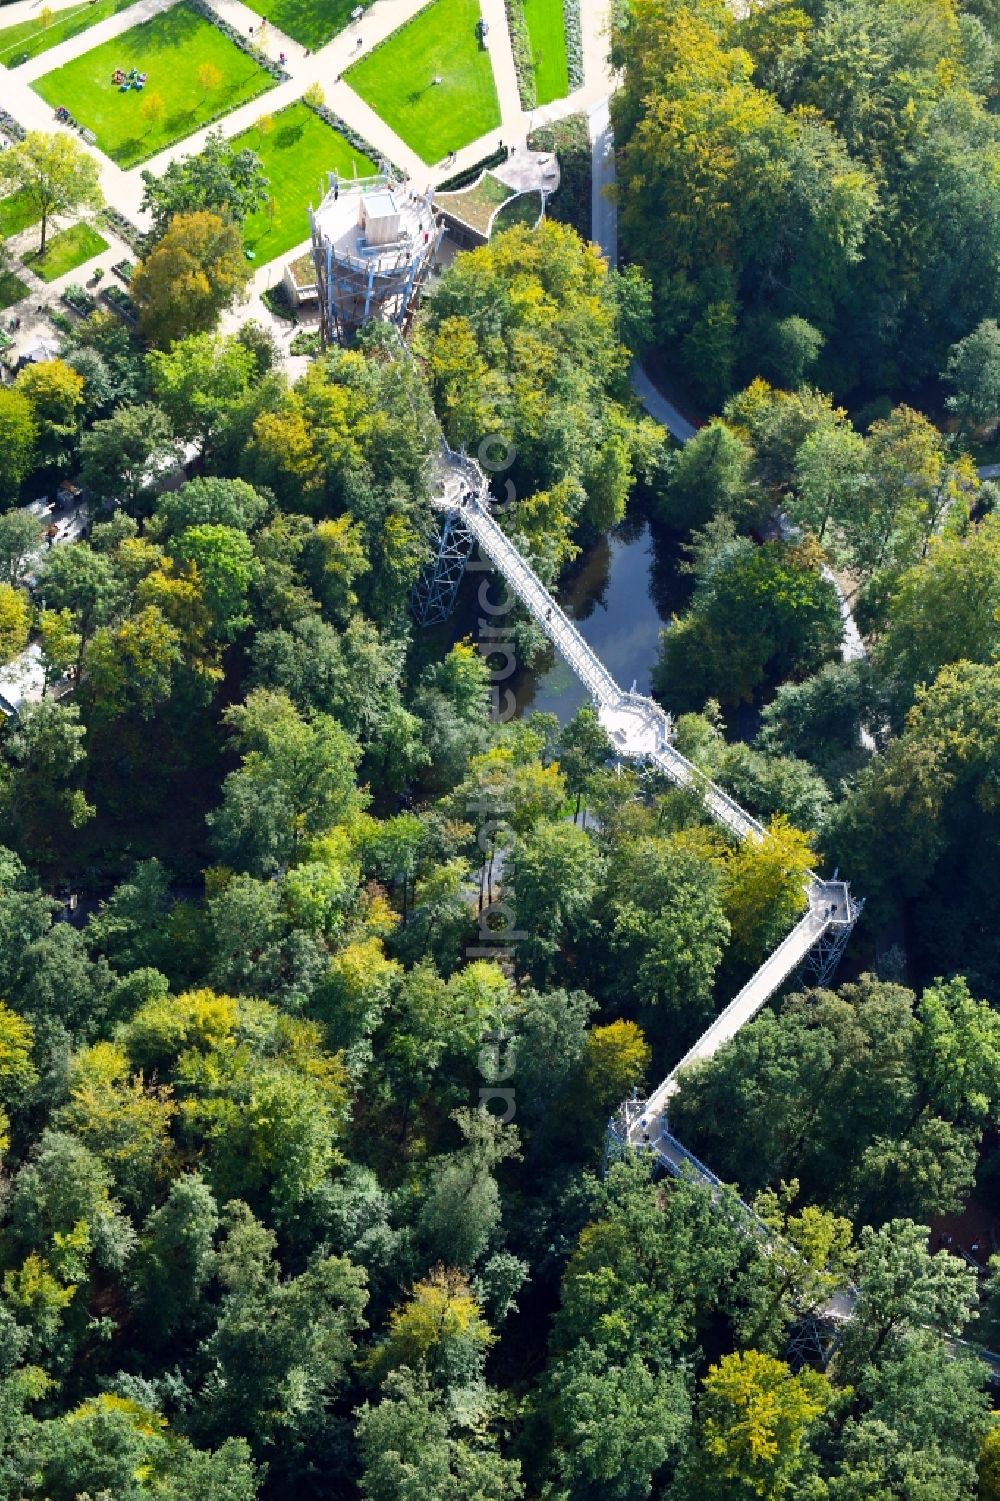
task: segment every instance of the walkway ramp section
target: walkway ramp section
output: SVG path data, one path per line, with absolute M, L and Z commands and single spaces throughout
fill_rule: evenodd
M 713 1057 L 750 1020 L 757 1014 L 766 1002 L 801 964 L 832 920 L 822 883 L 810 890 L 810 905 L 804 916 L 682 1058 L 646 1102 L 644 1117 L 651 1136 L 666 1112 L 669 1100 L 678 1089 L 680 1070 Z M 641 1125 L 637 1122 L 638 1135 L 637 1143 L 643 1139 Z

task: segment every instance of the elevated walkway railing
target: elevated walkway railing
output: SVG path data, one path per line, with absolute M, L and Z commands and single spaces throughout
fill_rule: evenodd
M 683 1056 L 646 1102 L 646 1114 L 652 1119 L 660 1117 L 678 1086 L 678 1076 L 681 1070 L 709 1058 L 734 1037 L 743 1025 L 754 1017 L 766 1002 L 798 967 L 831 921 L 824 909 L 811 904 L 805 915 L 771 954 L 734 998 Z

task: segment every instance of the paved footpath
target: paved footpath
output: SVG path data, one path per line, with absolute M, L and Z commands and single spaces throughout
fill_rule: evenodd
M 480 0 L 481 12 L 489 27 L 488 41 L 501 115 L 500 125 L 457 152 L 455 160 L 426 165 L 341 77 L 351 63 L 370 52 L 433 0 L 375 0 L 359 23 L 352 23 L 314 54 L 269 24 L 260 32 L 261 14 L 240 0 L 209 0 L 220 17 L 247 35 L 254 26 L 254 42 L 276 61 L 283 51 L 288 80 L 132 169 L 124 170 L 55 119 L 51 108 L 30 88 L 33 81 L 170 7 L 177 0 L 137 0 L 134 4 L 12 70 L 0 69 L 2 104 L 26 128 L 46 131 L 67 130 L 98 162 L 105 199 L 143 228 L 149 222 L 141 210 L 143 169 L 162 174 L 170 162 L 200 151 L 210 130 L 220 130 L 229 138 L 254 125 L 263 114 L 272 114 L 298 100 L 311 84 L 320 84 L 327 104 L 382 155 L 406 172 L 416 188 L 424 189 L 469 168 L 502 146 L 521 148 L 532 129 L 604 105 L 614 84 L 607 59 L 609 0 L 581 0 L 585 83 L 565 98 L 531 111 L 522 110 L 503 0 Z M 300 246 L 255 269 L 248 300 L 233 312 L 238 321 L 253 316 L 275 325 L 260 297 L 280 280 L 284 265 L 308 247 L 305 238 Z M 65 282 L 86 280 L 94 271 L 132 253 L 111 236 L 111 249 L 53 284 L 38 284 L 30 277 L 32 297 L 54 305 Z M 18 0 L 2 8 L 4 27 L 37 16 L 40 0 Z M 54 0 L 54 12 L 79 9 L 78 0 L 63 5 Z M 603 198 L 605 221 L 613 218 L 613 203 Z M 286 342 L 292 328 L 278 327 L 279 342 Z M 30 326 L 41 316 L 32 302 Z

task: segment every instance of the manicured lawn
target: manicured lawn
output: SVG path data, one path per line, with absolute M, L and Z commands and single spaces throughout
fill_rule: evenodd
M 488 230 L 491 217 L 497 208 L 511 197 L 513 190 L 487 171 L 477 184 L 466 189 L 452 192 L 436 193 L 434 201 L 444 209 L 454 214 L 465 223 L 485 234 Z
M 268 191 L 274 202 L 273 215 L 266 208 L 251 216 L 243 226 L 244 241 L 258 263 L 268 262 L 309 238 L 307 207 L 319 203 L 321 182 L 325 185 L 328 169 L 346 176 L 372 174 L 376 166 L 304 104 L 297 103 L 273 116 L 273 127 L 264 133 L 256 126 L 232 139 L 235 148 L 250 148 L 260 156 L 270 185 Z
M 0 63 L 7 67 L 12 67 L 49 49 L 79 34 L 95 24 L 129 7 L 135 0 L 85 0 L 53 13 L 49 26 L 42 26 L 40 22 L 41 9 L 30 19 L 0 30 Z
M 268 22 L 306 47 L 316 50 L 347 25 L 357 0 L 269 0 L 266 11 Z
M 491 235 L 497 235 L 520 224 L 532 229 L 538 221 L 541 210 L 541 194 L 534 191 L 518 196 L 500 210 L 493 222 Z
M 57 233 L 48 240 L 44 259 L 38 258 L 36 251 L 22 257 L 33 271 L 46 282 L 50 282 L 88 261 L 108 248 L 108 242 L 89 224 L 79 223 Z
M 99 147 L 125 168 L 145 159 L 186 136 L 216 117 L 268 90 L 273 84 L 273 79 L 211 24 L 181 2 L 46 75 L 31 85 L 54 108 L 64 104 L 81 124 L 93 130 Z M 111 81 L 117 67 L 127 73 L 132 67 L 149 76 L 144 90 L 122 92 Z M 207 64 L 217 70 L 222 82 L 206 90 L 198 79 L 199 70 Z M 158 117 L 148 118 L 143 111 L 157 98 L 163 108 Z
M 427 164 L 436 163 L 453 150 L 460 149 L 500 123 L 500 113 L 489 50 L 481 48 L 474 28 L 481 15 L 478 0 L 436 0 L 345 73 L 345 80 Z M 436 75 L 442 80 L 438 86 L 432 82 Z
M 565 96 L 569 90 L 563 3 L 559 0 L 523 0 L 524 12 L 531 45 L 538 105 L 542 105 Z
M 0 309 L 5 309 L 15 304 L 28 294 L 28 288 L 13 272 L 0 272 Z
M 9 238 L 37 222 L 40 216 L 24 189 L 20 189 L 0 199 L 0 237 Z

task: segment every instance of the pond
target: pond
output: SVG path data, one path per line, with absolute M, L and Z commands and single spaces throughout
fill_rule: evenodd
M 583 552 L 564 576 L 556 598 L 622 688 L 649 692 L 652 669 L 657 659 L 660 631 L 674 613 L 684 609 L 690 593 L 690 580 L 678 570 L 680 554 L 676 540 L 638 516 L 625 522 Z M 553 713 L 564 724 L 587 699 L 586 691 L 566 664 L 550 650 L 534 667 L 516 673 L 508 682 L 516 700 L 518 716 L 540 711 Z M 479 642 L 481 610 L 476 600 L 484 574 L 473 569 L 465 574 L 454 613 L 443 624 L 415 632 L 416 672 L 425 663 L 440 661 L 453 643 L 464 638 Z M 496 602 L 501 593 L 495 581 L 488 596 Z
M 688 592 L 687 580 L 677 572 L 678 554 L 675 542 L 653 531 L 645 520 L 637 519 L 622 524 L 580 555 L 557 594 L 560 604 L 622 688 L 648 692 L 658 652 L 660 630 L 674 612 L 682 607 Z M 520 715 L 536 711 L 554 713 L 564 723 L 588 699 L 584 688 L 568 666 L 552 653 L 535 667 L 517 674 L 512 683 Z

